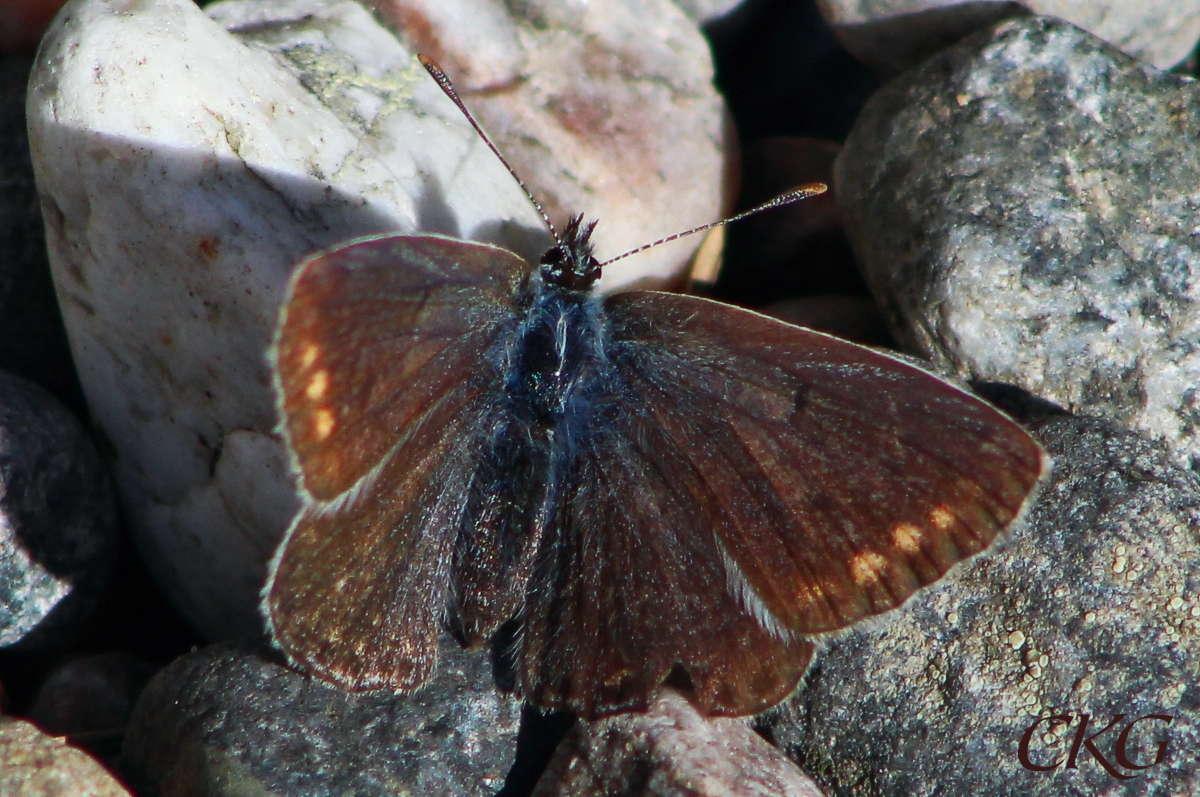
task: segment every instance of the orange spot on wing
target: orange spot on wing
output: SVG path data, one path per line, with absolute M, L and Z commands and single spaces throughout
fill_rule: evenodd
M 954 524 L 956 519 L 955 515 L 945 506 L 939 505 L 930 511 L 930 519 L 934 526 L 939 530 L 944 530 Z
M 336 424 L 333 413 L 327 409 L 322 408 L 315 411 L 313 415 L 313 431 L 314 435 L 318 441 L 323 441 L 328 438 L 333 431 Z
M 300 360 L 302 368 L 307 368 L 312 366 L 316 361 L 320 353 L 320 348 L 315 344 L 308 344 L 302 352 Z
M 859 585 L 878 582 L 888 561 L 881 555 L 872 551 L 866 551 L 855 555 L 850 561 L 849 568 L 852 579 Z
M 324 370 L 320 370 L 313 375 L 305 389 L 305 394 L 310 400 L 317 401 L 323 398 L 328 390 L 329 380 L 328 372 Z
M 908 554 L 912 554 L 917 552 L 924 537 L 924 533 L 921 528 L 911 523 L 903 522 L 896 525 L 892 531 L 892 541 L 896 548 Z

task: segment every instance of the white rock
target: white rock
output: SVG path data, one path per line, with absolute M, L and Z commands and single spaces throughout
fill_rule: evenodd
M 624 0 L 599 3 L 576 0 L 536 3 L 497 3 L 487 0 L 381 0 L 380 13 L 415 50 L 434 55 L 455 80 L 469 105 L 559 226 L 570 215 L 581 211 L 598 220 L 597 254 L 602 260 L 672 233 L 713 220 L 721 212 L 723 106 L 713 90 L 710 50 L 696 27 L 675 4 L 662 0 Z M 638 282 L 653 288 L 672 284 L 700 241 L 689 238 L 616 264 L 602 276 L 601 289 L 607 291 Z M 503 8 L 503 13 L 482 14 L 482 6 Z
M 491 240 L 533 257 L 547 242 L 540 220 L 503 168 L 402 45 L 355 2 L 223 3 L 208 8 L 218 24 L 188 0 L 74 0 L 57 19 L 43 43 L 29 87 L 28 121 L 54 276 L 82 383 L 95 420 L 117 449 L 115 471 L 138 547 L 179 608 L 209 637 L 254 633 L 261 628 L 255 608 L 266 562 L 296 503 L 279 438 L 265 355 L 290 269 L 306 253 L 352 236 L 380 230 L 432 230 Z M 514 93 L 539 106 L 496 113 L 496 97 L 466 97 L 506 142 L 532 140 L 531 154 L 509 152 L 534 185 L 567 173 L 577 181 L 546 195 L 549 203 L 601 214 L 601 252 L 613 252 L 716 214 L 721 197 L 720 105 L 709 85 L 710 73 L 680 79 L 670 70 L 681 52 L 704 52 L 702 40 L 673 5 L 636 17 L 632 0 L 619 8 L 627 23 L 604 22 L 600 43 L 590 44 L 594 12 L 565 5 L 550 11 L 573 23 L 531 50 L 527 29 L 516 27 L 481 53 L 478 74 L 520 74 Z M 603 103 L 609 95 L 575 92 L 567 74 L 541 74 L 582 51 L 607 68 L 605 86 L 625 76 L 634 89 L 597 134 L 587 132 L 595 107 L 577 96 Z M 679 251 L 667 261 L 623 262 L 609 286 L 679 269 Z M 578 123 L 575 131 L 517 132 L 508 119 Z M 624 134 L 654 128 L 661 105 L 677 96 L 657 137 Z M 694 158 L 691 168 L 672 186 L 683 167 L 662 156 L 668 148 Z M 638 197 L 648 170 L 663 187 L 648 198 Z M 606 172 L 595 148 L 621 151 Z M 675 27 L 646 24 L 658 18 L 680 21 Z M 645 167 L 632 180 L 626 165 Z
M 1014 15 L 1015 4 L 1006 0 L 818 0 L 819 9 L 845 47 L 860 60 L 885 72 L 899 72 L 916 65 L 926 57 L 978 29 Z M 1021 4 L 1034 14 L 1059 17 L 1106 40 L 1130 54 L 1163 70 L 1172 67 L 1188 57 L 1200 36 L 1200 0 L 1084 0 L 1023 0 Z

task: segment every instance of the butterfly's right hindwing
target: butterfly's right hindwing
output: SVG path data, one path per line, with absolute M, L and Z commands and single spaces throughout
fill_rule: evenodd
M 303 263 L 293 279 L 275 347 L 277 385 L 286 435 L 293 452 L 305 500 L 272 566 L 263 604 L 274 638 L 289 656 L 321 678 L 351 689 L 411 688 L 427 680 L 436 661 L 436 643 L 449 599 L 451 551 L 466 508 L 466 497 L 486 436 L 486 422 L 504 386 L 498 354 L 518 323 L 517 297 L 529 267 L 514 255 L 498 248 L 435 236 L 384 236 L 334 248 Z

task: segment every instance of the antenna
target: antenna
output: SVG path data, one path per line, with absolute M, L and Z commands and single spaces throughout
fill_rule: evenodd
M 458 95 L 450 79 L 433 58 L 424 54 L 417 54 L 418 60 L 443 91 L 456 105 L 474 129 L 507 170 L 524 192 L 529 200 L 541 216 L 559 247 L 566 246 L 542 206 L 518 174 L 482 128 Z M 825 193 L 829 189 L 824 183 L 811 183 L 790 190 L 760 205 L 731 217 L 692 228 L 643 245 L 598 264 L 599 268 L 662 244 L 740 220 L 751 215 Z
M 418 60 L 443 91 L 457 106 L 474 129 L 513 177 L 541 216 L 556 242 L 562 246 L 562 241 L 544 209 L 514 169 L 488 136 L 459 97 L 450 79 L 433 58 L 423 54 L 417 54 Z
M 782 206 L 825 193 L 828 189 L 827 185 L 820 183 L 811 183 L 790 190 L 758 206 L 728 218 L 706 224 L 653 241 L 609 259 L 599 265 L 602 267 L 653 247 L 720 226 L 726 225 L 763 211 Z

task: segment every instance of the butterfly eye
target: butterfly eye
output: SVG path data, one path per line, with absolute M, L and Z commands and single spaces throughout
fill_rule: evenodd
M 558 277 L 564 272 L 564 268 L 567 258 L 565 250 L 562 245 L 556 245 L 545 252 L 540 259 L 540 264 L 544 267 L 542 271 L 544 277 Z

